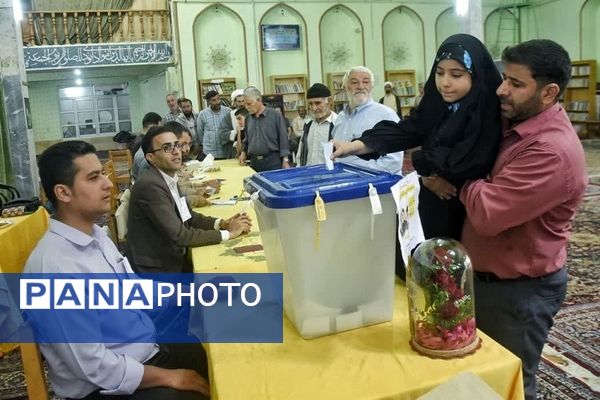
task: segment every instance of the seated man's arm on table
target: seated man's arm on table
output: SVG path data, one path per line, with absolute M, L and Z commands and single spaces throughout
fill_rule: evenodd
M 167 369 L 154 366 L 144 365 L 144 373 L 139 388 L 167 387 L 183 391 L 192 391 L 199 392 L 207 396 L 211 395 L 208 382 L 194 370 L 182 369 Z
M 196 372 L 192 370 L 179 369 L 171 370 L 154 366 L 148 366 L 126 355 L 118 354 L 107 348 L 104 344 L 98 343 L 82 344 L 51 344 L 42 345 L 42 350 L 45 357 L 54 365 L 52 361 L 59 360 L 59 365 L 69 368 L 71 373 L 77 377 L 93 384 L 101 389 L 102 394 L 111 395 L 126 395 L 131 394 L 139 388 L 168 387 L 175 389 L 196 391 L 208 395 L 209 391 L 209 383 Z
M 144 216 L 150 220 L 155 229 L 162 233 L 169 239 L 181 246 L 192 247 L 220 243 L 222 239 L 221 233 L 214 229 L 216 219 L 211 217 L 207 217 L 192 211 L 190 212 L 192 216 L 191 227 L 186 226 L 177 214 L 173 205 L 173 200 L 171 194 L 165 186 L 154 183 L 145 183 L 144 187 L 138 187 L 138 197 L 136 205 L 130 203 L 130 207 L 139 207 Z M 137 184 L 144 183 L 139 181 Z

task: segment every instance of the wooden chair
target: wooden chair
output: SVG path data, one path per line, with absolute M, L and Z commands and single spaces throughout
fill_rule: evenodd
M 129 187 L 131 183 L 131 179 L 132 157 L 130 152 L 127 148 L 122 150 L 109 150 L 109 160 L 112 161 L 115 174 L 115 178 L 117 182 L 120 186 L 123 185 L 125 189 Z
M 46 379 L 44 374 L 43 361 L 38 345 L 35 343 L 21 343 L 20 345 L 21 355 L 26 382 L 28 395 L 29 399 L 49 400 L 49 396 Z

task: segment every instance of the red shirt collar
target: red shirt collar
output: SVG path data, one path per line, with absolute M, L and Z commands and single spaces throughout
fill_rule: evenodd
M 557 102 L 557 103 L 540 113 L 536 115 L 516 124 L 511 127 L 507 124 L 507 128 L 504 134 L 506 136 L 515 132 L 522 138 L 526 137 L 532 134 L 539 132 L 539 127 L 546 125 L 549 120 L 553 119 L 558 112 L 562 109 L 561 105 Z

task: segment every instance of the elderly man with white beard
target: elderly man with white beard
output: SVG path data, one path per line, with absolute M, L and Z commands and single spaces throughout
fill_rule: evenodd
M 397 114 L 389 108 L 372 100 L 374 79 L 373 74 L 367 67 L 357 66 L 350 69 L 343 77 L 343 86 L 346 90 L 349 101 L 336 119 L 332 133 L 335 140 L 351 141 L 362 136 L 363 132 L 371 128 L 380 121 L 387 120 L 398 122 L 399 118 Z M 363 166 L 400 175 L 403 162 L 403 152 L 397 152 L 388 154 L 375 159 L 367 160 L 354 156 L 344 158 L 343 162 Z

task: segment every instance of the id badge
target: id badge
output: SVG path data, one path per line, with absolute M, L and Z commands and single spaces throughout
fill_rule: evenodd
M 182 221 L 182 222 L 186 222 L 188 220 L 192 218 L 191 214 L 187 205 L 187 203 L 185 197 L 181 197 L 179 200 L 179 209 Z

